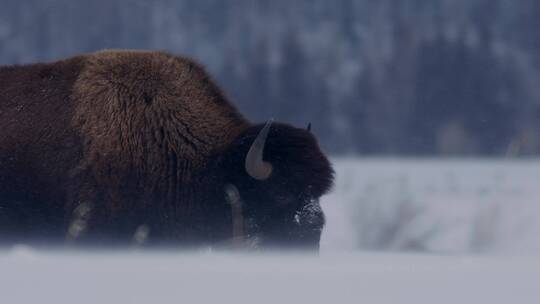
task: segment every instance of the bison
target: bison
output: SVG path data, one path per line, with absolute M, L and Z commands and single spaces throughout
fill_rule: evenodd
M 203 68 L 189 59 L 162 52 L 109 50 L 48 63 L 0 67 L 0 238 L 2 242 L 39 241 L 104 245 L 129 244 L 137 240 L 150 245 L 215 245 L 231 240 L 256 242 L 260 247 L 283 246 L 317 248 L 325 219 L 317 200 L 331 188 L 333 177 L 332 167 L 309 130 L 280 123 L 253 124 L 244 118 L 228 100 Z

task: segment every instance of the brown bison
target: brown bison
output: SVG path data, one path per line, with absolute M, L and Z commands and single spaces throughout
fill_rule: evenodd
M 50 63 L 0 67 L 0 240 L 4 242 L 33 240 L 66 240 L 82 244 L 125 244 L 134 240 L 159 245 L 184 245 L 217 244 L 233 238 L 256 239 L 260 246 L 301 246 L 317 248 L 324 221 L 317 199 L 330 189 L 333 177 L 331 165 L 320 149 L 314 136 L 307 130 L 279 123 L 253 124 L 246 120 L 227 99 L 205 71 L 191 60 L 161 52 L 127 51 L 105 51 Z

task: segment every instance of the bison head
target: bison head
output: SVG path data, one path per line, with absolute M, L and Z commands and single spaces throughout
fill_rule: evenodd
M 258 247 L 289 247 L 317 249 L 325 219 L 319 204 L 319 198 L 331 188 L 333 177 L 333 171 L 328 160 L 321 151 L 315 138 L 310 131 L 293 127 L 283 124 L 269 122 L 264 125 L 257 125 L 250 128 L 239 137 L 223 160 L 225 166 L 228 200 L 233 203 L 232 216 L 236 231 L 244 237 L 258 240 Z

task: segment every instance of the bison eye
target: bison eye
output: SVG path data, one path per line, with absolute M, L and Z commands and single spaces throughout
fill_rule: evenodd
M 151 104 L 153 100 L 152 96 L 151 96 L 145 92 L 144 94 L 143 92 L 143 99 L 145 103 L 145 104 L 149 105 Z

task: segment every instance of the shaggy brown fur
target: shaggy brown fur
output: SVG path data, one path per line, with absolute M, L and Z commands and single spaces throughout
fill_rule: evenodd
M 242 159 L 260 126 L 252 126 L 226 99 L 202 67 L 187 59 L 160 52 L 122 51 L 105 51 L 52 63 L 0 68 L 0 233 L 10 234 L 16 231 L 23 235 L 31 235 L 40 232 L 53 235 L 66 231 L 75 209 L 83 203 L 92 207 L 87 234 L 99 239 L 130 234 L 141 224 L 150 225 L 153 235 L 187 242 L 202 239 L 213 241 L 228 237 L 230 233 L 230 212 L 223 200 L 223 187 L 229 180 L 241 183 L 249 178 L 228 155 L 238 155 L 238 161 Z M 289 131 L 277 138 L 270 137 L 269 143 L 281 140 L 296 147 L 281 154 L 279 146 L 270 144 L 269 151 L 278 157 L 293 160 L 301 174 L 295 182 L 300 192 L 314 185 L 300 185 L 305 177 L 314 174 L 322 175 L 320 179 L 307 177 L 316 184 L 318 196 L 326 192 L 331 183 L 331 167 L 308 131 Z M 275 133 L 287 128 L 296 129 L 284 126 L 276 128 Z M 276 189 L 287 190 L 279 184 Z
M 73 86 L 82 69 L 84 58 L 77 57 L 52 64 L 37 64 L 25 66 L 2 67 L 0 71 L 0 234 L 26 234 L 31 231 L 38 231 L 44 225 L 56 226 L 61 217 L 69 178 L 69 173 L 79 162 L 82 157 L 82 151 L 78 132 L 72 126 L 72 119 L 76 105 L 70 97 Z M 32 204 L 38 200 L 39 204 Z
M 77 101 L 73 124 L 80 132 L 85 150 L 78 174 L 83 176 L 82 185 L 92 185 L 84 196 L 70 201 L 77 203 L 81 201 L 105 202 L 98 210 L 115 222 L 115 215 L 119 212 L 132 212 L 151 204 L 164 204 L 155 208 L 162 211 L 162 225 L 173 226 L 178 220 L 191 221 L 192 209 L 201 207 L 194 191 L 206 190 L 201 186 L 207 184 L 202 173 L 211 154 L 224 149 L 242 131 L 248 127 L 248 123 L 226 100 L 201 67 L 186 59 L 155 52 L 128 52 L 110 51 L 88 56 L 85 61 L 85 66 L 74 85 L 72 99 Z M 98 192 L 94 189 L 107 189 Z

